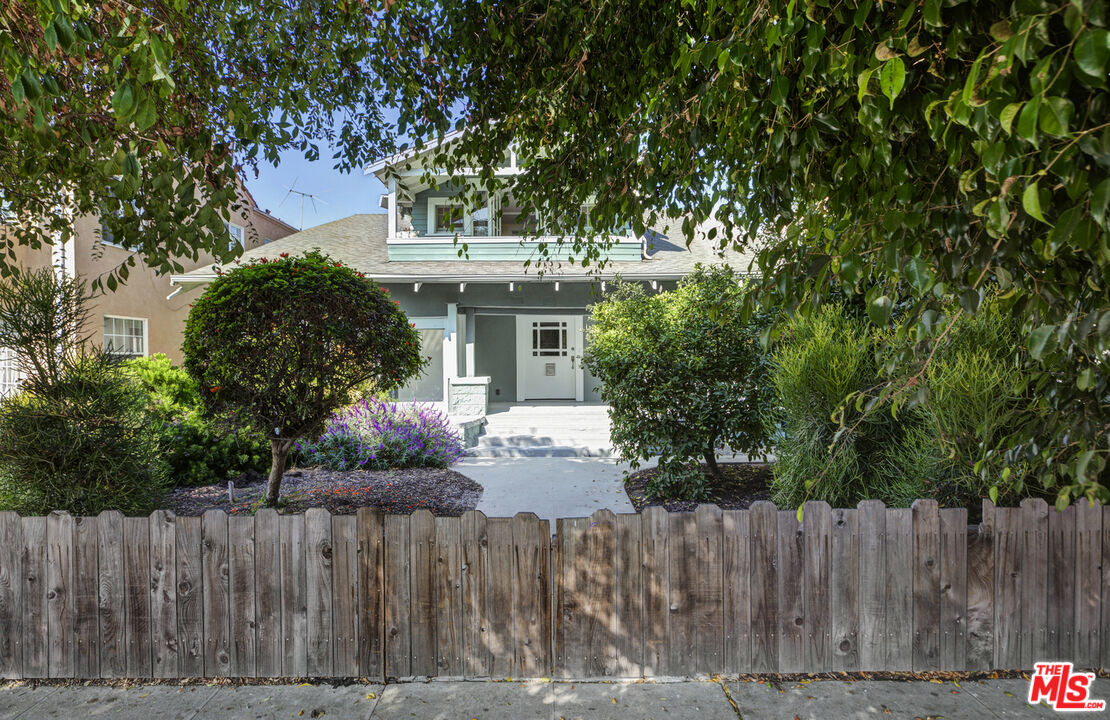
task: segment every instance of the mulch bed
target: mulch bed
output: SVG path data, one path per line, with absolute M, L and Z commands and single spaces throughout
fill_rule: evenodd
M 759 463 L 717 463 L 724 476 L 724 481 L 713 478 L 706 466 L 702 465 L 703 472 L 710 481 L 710 499 L 703 501 L 681 500 L 647 500 L 647 486 L 650 479 L 657 471 L 656 467 L 633 472 L 625 482 L 625 491 L 638 512 L 649 506 L 660 506 L 669 511 L 691 511 L 704 502 L 715 504 L 724 509 L 748 509 L 754 501 L 770 501 L 771 495 L 769 487 L 774 473 L 770 465 Z
M 320 467 L 298 469 L 285 473 L 281 487 L 282 504 L 280 511 L 284 513 L 299 513 L 311 508 L 324 508 L 335 514 L 352 514 L 362 507 L 378 508 L 387 513 L 408 514 L 423 507 L 438 516 L 457 516 L 475 507 L 483 491 L 483 486 L 453 470 L 433 468 L 411 468 L 375 471 L 335 471 Z M 242 485 L 237 483 L 234 490 L 234 502 L 229 501 L 227 484 L 176 488 L 168 496 L 163 506 L 178 515 L 193 516 L 202 514 L 208 510 L 223 510 L 231 514 L 250 514 L 265 495 L 266 483 L 264 477 Z

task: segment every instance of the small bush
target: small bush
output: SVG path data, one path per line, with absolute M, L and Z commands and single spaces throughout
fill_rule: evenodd
M 450 426 L 445 415 L 427 406 L 399 404 L 371 398 L 360 401 L 333 414 L 326 424 L 324 431 L 316 441 L 298 443 L 297 448 L 301 462 L 308 465 L 319 465 L 336 470 L 374 470 L 409 467 L 447 467 L 457 461 L 464 451 L 457 433 Z
M 743 309 L 744 287 L 741 279 L 728 267 L 699 267 L 672 291 L 648 295 L 640 284 L 619 284 L 603 301 L 592 306 L 584 364 L 602 383 L 601 396 L 609 405 L 612 441 L 633 468 L 657 454 L 659 469 L 646 490 L 654 497 L 700 500 L 708 496 L 710 483 L 699 464 L 703 458 L 716 478 L 722 478 L 714 456 L 723 447 L 752 455 L 762 454 L 768 441 L 761 421 L 769 395 L 763 354 L 759 345 L 760 324 L 747 319 Z
M 181 368 L 173 365 L 165 355 L 158 355 L 126 361 L 125 367 L 148 392 L 148 404 L 157 427 L 163 454 L 173 484 L 181 486 L 198 486 L 235 480 L 246 474 L 264 473 L 270 462 L 270 447 L 263 432 L 228 415 L 222 417 L 205 415 L 195 381 Z
M 149 513 L 158 505 L 167 487 L 167 468 L 163 462 L 156 422 L 152 422 L 145 391 L 110 358 L 102 355 L 83 355 L 66 359 L 64 368 L 53 380 L 31 382 L 26 389 L 0 404 L 0 507 L 28 514 L 44 514 L 56 509 L 77 514 L 93 515 L 105 510 L 119 510 L 127 514 L 140 515 Z

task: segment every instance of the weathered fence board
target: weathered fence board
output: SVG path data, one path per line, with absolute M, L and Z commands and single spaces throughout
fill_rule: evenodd
M 599 511 L 588 518 L 559 519 L 554 525 L 531 514 L 492 519 L 472 510 L 460 518 L 436 517 L 425 510 L 403 517 L 365 509 L 354 516 L 333 516 L 322 509 L 285 517 L 268 510 L 246 518 L 215 512 L 180 519 L 163 510 L 141 519 L 106 511 L 96 518 L 26 517 L 0 512 L 0 675 L 5 678 L 302 677 L 626 677 L 751 672 L 1024 669 L 1043 658 L 1070 660 L 1086 670 L 1108 665 L 1110 619 L 1110 509 L 1082 503 L 1060 512 L 1038 499 L 1010 509 L 984 503 L 981 524 L 969 529 L 967 511 L 920 500 L 911 508 L 888 508 L 872 500 L 846 510 L 810 501 L 800 515 L 760 501 L 747 510 L 723 510 L 707 504 L 687 514 L 650 508 L 640 515 Z

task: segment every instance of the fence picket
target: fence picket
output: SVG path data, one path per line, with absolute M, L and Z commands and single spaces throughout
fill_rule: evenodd
M 859 642 L 859 620 L 860 560 L 858 510 L 846 509 L 832 510 L 830 529 L 829 574 L 829 661 L 826 667 L 831 670 L 853 671 L 860 669 Z
M 463 672 L 468 677 L 480 678 L 490 676 L 490 651 L 486 640 L 488 623 L 488 544 L 486 530 L 486 517 L 480 512 L 472 510 L 463 514 L 460 521 L 462 620 Z
M 694 619 L 696 643 L 696 671 L 703 674 L 718 672 L 722 666 L 723 650 L 723 547 L 722 543 L 723 527 L 723 512 L 717 505 L 703 504 L 695 510 L 695 519 L 697 548 L 696 577 L 696 588 L 694 600 Z
M 286 677 L 300 678 L 307 675 L 307 596 L 305 526 L 304 515 L 279 516 L 279 525 L 281 578 L 281 625 L 282 631 L 281 674 Z
M 940 522 L 938 505 L 935 500 L 916 500 L 912 507 L 913 539 L 913 621 L 912 666 L 914 671 L 931 671 L 939 669 L 940 653 L 939 627 L 940 623 Z
M 967 554 L 968 533 L 967 510 L 963 508 L 940 509 L 940 655 L 939 668 L 962 670 L 967 666 L 967 633 L 968 583 Z
M 23 582 L 22 559 L 22 522 L 20 516 L 13 512 L 0 512 L 0 626 L 3 630 L 0 634 L 0 679 L 19 679 L 23 678 L 22 645 L 22 629 L 23 611 L 22 598 Z
M 255 670 L 257 677 L 280 677 L 283 638 L 281 616 L 281 554 L 279 517 L 274 509 L 266 508 L 254 515 L 254 560 L 256 608 L 256 637 Z
M 432 676 L 436 674 L 436 604 L 435 595 L 436 573 L 436 544 L 434 515 L 427 509 L 421 509 L 410 515 L 410 555 L 411 559 L 410 574 L 410 600 L 412 608 L 410 618 L 412 674 L 416 676 Z M 508 554 L 512 552 L 511 533 L 507 542 Z M 512 642 L 506 646 L 511 653 Z M 504 673 L 510 676 L 511 671 Z
M 333 578 L 333 672 L 336 677 L 359 677 L 359 632 L 358 541 L 356 520 L 355 516 L 332 516 Z
M 382 514 L 377 509 L 360 508 L 356 514 L 358 544 L 359 626 L 359 650 L 360 676 L 383 681 L 383 557 Z
M 75 525 L 74 518 L 67 512 L 51 512 L 47 519 L 46 590 L 47 594 L 48 668 L 48 675 L 52 678 L 72 678 L 75 674 L 74 642 L 75 638 L 75 602 L 74 545 Z
M 779 613 L 779 658 L 778 671 L 787 673 L 803 671 L 805 664 L 804 566 L 805 535 L 794 511 L 778 511 L 778 535 L 777 539 L 778 561 L 778 584 L 777 593 Z
M 183 517 L 176 518 L 175 536 L 177 569 L 178 660 L 181 677 L 190 678 L 204 676 L 204 661 L 203 550 L 203 534 L 201 517 Z M 103 515 L 98 520 L 98 525 L 103 523 Z
M 331 514 L 322 508 L 312 508 L 305 513 L 305 559 L 307 596 L 306 673 L 315 677 L 331 677 L 333 670 L 333 577 L 332 573 L 333 557 Z
M 229 621 L 230 649 L 229 674 L 236 677 L 257 677 L 257 601 L 255 581 L 256 577 L 255 556 L 255 518 L 230 516 L 228 521 L 229 563 Z
M 174 514 L 162 510 L 153 512 L 149 519 L 150 547 L 150 602 L 152 657 L 152 670 L 155 678 L 174 678 L 179 677 L 178 646 L 176 542 L 176 527 Z
M 994 667 L 995 649 L 995 566 L 996 556 L 995 545 L 997 540 L 995 510 L 994 506 L 988 499 L 982 502 L 982 515 L 980 525 L 973 531 L 969 531 L 967 537 L 967 576 L 966 668 L 970 671 L 982 671 Z
M 778 637 L 779 633 L 778 582 L 779 567 L 777 558 L 778 512 L 772 503 L 759 501 L 752 504 L 749 511 L 751 534 L 751 575 L 750 579 L 752 634 L 752 672 L 776 672 L 779 667 Z
M 831 510 L 827 503 L 811 501 L 804 504 L 802 522 L 804 535 L 803 574 L 803 615 L 805 620 L 804 647 L 804 666 L 815 671 L 824 671 L 832 668 L 829 616 L 830 611 L 831 547 Z
M 122 514 L 116 511 L 105 511 L 97 517 L 99 585 L 99 645 L 101 678 L 118 678 L 127 677 L 126 613 L 126 589 L 124 569 L 124 531 Z
M 1101 536 L 1104 531 L 1103 520 L 1103 509 L 1099 504 L 1092 505 L 1084 499 L 1076 503 L 1077 516 L 1076 521 L 1076 604 L 1074 632 L 1074 655 L 1076 665 L 1087 670 L 1099 668 L 1100 628 L 1100 607 L 1103 599 L 1099 569 L 1110 557 L 1103 557 Z
M 98 589 L 99 583 L 97 517 L 77 517 L 75 521 L 74 548 L 75 614 L 75 674 L 77 678 L 92 679 L 100 677 Z M 0 544 L 4 543 L 3 536 L 2 519 L 0 519 Z M 175 627 L 172 631 L 176 644 L 177 632 Z M 0 563 L 0 577 L 4 573 Z M 0 559 L 4 551 L 0 549 Z M 0 617 L 0 627 L 4 622 Z M 0 669 L 4 665 L 0 659 Z

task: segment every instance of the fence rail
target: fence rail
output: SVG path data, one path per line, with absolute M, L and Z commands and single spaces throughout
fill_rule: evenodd
M 472 511 L 458 518 L 435 518 L 426 510 L 402 517 L 365 509 L 354 516 L 333 516 L 321 509 L 284 517 L 268 510 L 249 518 L 208 511 L 203 517 L 176 517 L 162 510 L 140 519 L 109 512 L 79 519 L 62 512 L 39 518 L 0 512 L 0 676 L 7 678 L 358 677 L 458 676 L 587 678 L 691 675 L 701 673 L 1029 669 L 1035 660 L 1070 660 L 1084 668 L 1110 668 L 1110 563 L 1110 509 L 1081 503 L 1060 513 L 1036 499 L 1013 509 L 984 504 L 982 524 L 968 528 L 967 512 L 920 500 L 910 509 L 894 509 L 872 500 L 848 510 L 808 502 L 802 518 L 762 502 L 743 512 L 702 505 L 696 512 L 615 515 L 606 511 L 550 524 L 529 514 L 493 519 Z

